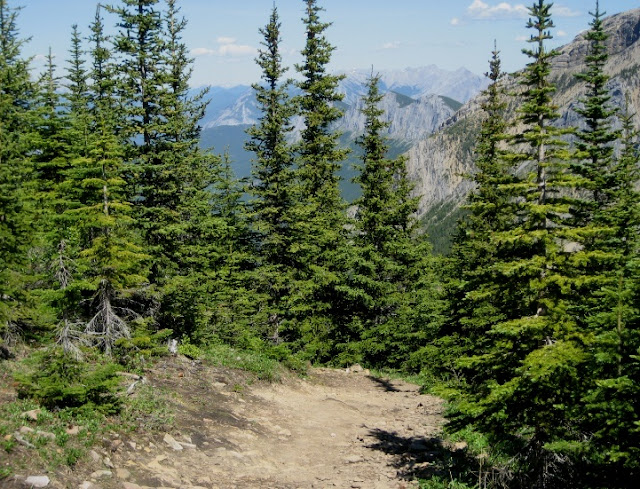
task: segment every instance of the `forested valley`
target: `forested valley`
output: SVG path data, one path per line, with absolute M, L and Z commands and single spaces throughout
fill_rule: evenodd
M 435 255 L 416 215 L 419 202 L 402 157 L 389 158 L 378 78 L 373 69 L 364 101 L 365 131 L 357 140 L 361 155 L 356 180 L 362 195 L 349 206 L 340 194 L 338 171 L 347 154 L 333 125 L 341 118 L 339 78 L 327 69 L 333 52 L 320 0 L 300 1 L 306 38 L 300 65 L 283 66 L 279 14 L 275 5 L 261 32 L 262 44 L 256 59 L 263 76 L 253 87 L 263 116 L 248 132 L 247 149 L 254 154 L 251 180 L 235 179 L 229 155 L 199 147 L 200 122 L 206 106 L 206 89 L 193 96 L 189 83 L 193 61 L 182 39 L 186 23 L 177 0 L 123 0 L 98 8 L 88 28 L 73 27 L 64 64 L 49 56 L 46 69 L 35 79 L 20 32 L 20 8 L 0 0 L 0 376 L 16 393 L 16 399 L 0 404 L 0 453 L 16 451 L 11 413 L 33 403 L 69 421 L 83 416 L 116 417 L 127 410 L 119 371 L 141 372 L 168 354 L 176 339 L 178 353 L 196 360 L 216 351 L 234 358 L 249 354 L 303 375 L 313 366 L 345 367 L 353 365 L 412 378 L 447 401 L 445 436 L 466 440 L 469 463 L 420 482 L 426 488 L 631 488 L 640 479 L 640 173 L 638 131 L 629 108 L 611 104 L 603 14 L 596 1 L 586 36 L 590 47 L 576 82 L 581 88 L 573 106 L 582 123 L 570 128 L 558 120 L 550 63 L 559 52 L 547 47 L 553 35 L 552 3 L 536 0 L 529 8 L 527 66 L 513 76 L 502 72 L 499 47 L 488 48 L 490 86 L 482 95 L 483 118 L 474 151 L 473 191 L 469 194 L 448 255 Z M 298 137 L 294 137 L 294 116 L 304 121 Z M 0 465 L 0 486 L 12 467 Z M 118 26 L 115 35 L 106 35 L 106 24 Z M 73 466 L 77 457 L 68 455 L 64 463 Z M 290 96 L 294 84 L 301 94 Z

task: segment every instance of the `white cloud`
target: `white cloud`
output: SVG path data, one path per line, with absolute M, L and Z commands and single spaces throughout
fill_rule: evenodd
M 580 12 L 571 10 L 569 7 L 560 6 L 554 5 L 551 9 L 551 14 L 556 17 L 575 17 L 581 15 Z
M 556 32 L 556 37 L 564 37 L 568 36 L 567 32 L 563 31 L 564 30 L 560 30 Z
M 218 43 L 221 44 L 225 45 L 230 44 L 234 44 L 236 43 L 236 39 L 231 37 L 226 37 L 222 36 L 224 37 L 218 37 L 217 40 Z
M 214 49 L 202 47 L 192 49 L 190 53 L 194 56 L 209 56 L 232 57 L 242 57 L 255 55 L 257 51 L 254 47 L 247 45 L 237 44 L 235 38 L 225 37 L 220 37 L 216 40 L 219 45 L 218 47 Z
M 455 17 L 450 20 L 450 25 L 455 26 L 459 25 L 460 23 L 460 19 L 456 17 Z
M 380 48 L 380 50 L 392 50 L 399 49 L 401 45 L 402 44 L 398 41 L 394 41 L 392 42 L 388 42 L 383 44 Z
M 523 36 L 517 36 L 515 39 L 515 41 L 522 42 L 526 41 L 531 38 L 530 37 L 522 35 Z
M 219 55 L 222 56 L 237 57 L 248 56 L 256 54 L 256 49 L 252 47 L 247 45 L 229 44 L 223 44 L 218 51 Z
M 526 18 L 528 15 L 528 10 L 523 4 L 515 4 L 513 5 L 507 2 L 502 2 L 492 6 L 480 0 L 474 0 L 467 8 L 466 12 L 471 18 L 475 19 L 490 20 L 495 19 L 518 18 Z
M 217 51 L 206 48 L 195 48 L 190 51 L 190 54 L 197 57 L 200 56 L 215 55 Z

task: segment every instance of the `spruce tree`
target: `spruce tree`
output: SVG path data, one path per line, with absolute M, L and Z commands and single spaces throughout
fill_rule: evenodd
M 297 83 L 302 93 L 296 100 L 304 125 L 297 148 L 297 187 L 295 197 L 298 203 L 292 211 L 292 243 L 290 248 L 296 269 L 295 292 L 292 297 L 291 310 L 297 320 L 297 325 L 288 334 L 289 338 L 299 340 L 305 347 L 310 358 L 327 360 L 333 356 L 332 346 L 339 334 L 339 325 L 348 319 L 348 293 L 342 275 L 344 268 L 341 263 L 346 263 L 345 204 L 340 195 L 338 171 L 348 152 L 339 147 L 339 134 L 331 127 L 343 114 L 336 105 L 344 97 L 336 91 L 341 77 L 328 74 L 327 69 L 334 48 L 323 34 L 331 24 L 320 22 L 321 9 L 315 0 L 305 0 L 305 18 L 306 44 L 302 51 L 303 61 L 295 67 L 303 79 Z
M 160 55 L 164 72 L 158 75 L 165 86 L 158 89 L 158 112 L 161 125 L 152 126 L 155 141 L 154 160 L 156 180 L 148 191 L 154 193 L 155 210 L 148 209 L 144 212 L 154 212 L 153 229 L 146 236 L 158 245 L 155 259 L 161 263 L 162 278 L 157 279 L 162 299 L 157 319 L 163 325 L 172 329 L 175 335 L 188 335 L 203 334 L 198 330 L 207 327 L 208 310 L 215 307 L 211 298 L 210 271 L 217 266 L 211 259 L 225 243 L 219 236 L 220 221 L 213 214 L 213 201 L 210 190 L 218 180 L 219 157 L 199 147 L 200 129 L 199 122 L 205 113 L 207 89 L 201 90 L 194 95 L 190 93 L 189 82 L 193 68 L 193 61 L 182 38 L 187 22 L 181 15 L 176 0 L 168 0 L 163 17 Z
M 441 338 L 428 349 L 433 357 L 439 359 L 434 368 L 434 374 L 440 377 L 448 378 L 461 373 L 461 366 L 457 363 L 461 355 L 479 354 L 490 347 L 490 338 L 487 333 L 491 326 L 509 316 L 510 292 L 495 269 L 495 264 L 501 258 L 506 258 L 511 251 L 495 239 L 495 233 L 506 231 L 513 223 L 514 204 L 506 186 L 515 182 L 506 153 L 506 146 L 508 139 L 505 115 L 507 104 L 499 51 L 494 47 L 489 65 L 491 70 L 486 74 L 490 81 L 481 104 L 484 115 L 475 149 L 476 172 L 471 176 L 475 189 L 469 194 L 465 208 L 469 213 L 458 224 L 458 228 L 446 270 L 446 294 L 450 308 L 447 322 L 440 334 Z M 489 374 L 478 370 L 467 370 L 465 374 L 475 376 Z
M 607 188 L 606 200 L 609 204 L 602 212 L 601 219 L 608 224 L 606 282 L 593 296 L 599 303 L 588 318 L 588 325 L 596 336 L 592 346 L 594 353 L 589 370 L 590 387 L 584 398 L 586 406 L 582 429 L 589 434 L 586 450 L 592 463 L 590 477 L 596 476 L 598 487 L 632 487 L 639 473 L 640 435 L 637 424 L 640 394 L 638 387 L 640 383 L 640 313 L 638 306 L 640 298 L 640 193 L 637 189 L 640 181 L 640 158 L 637 148 L 638 134 L 632 123 L 632 115 L 627 112 L 622 115 L 622 149 L 610 170 L 614 181 Z
M 574 174 L 579 178 L 576 195 L 571 202 L 571 213 L 575 229 L 571 239 L 580 244 L 580 249 L 571 255 L 570 262 L 575 274 L 581 277 L 581 284 L 578 291 L 580 298 L 573 308 L 574 314 L 581 319 L 594 314 L 603 304 L 597 296 L 599 290 L 609 282 L 607 271 L 610 267 L 610 247 L 607 243 L 611 232 L 611 223 L 607 221 L 607 209 L 610 204 L 611 190 L 615 183 L 613 173 L 614 144 L 620 137 L 620 131 L 613 128 L 617 108 L 612 106 L 608 83 L 610 78 L 604 70 L 608 57 L 606 43 L 608 36 L 602 25 L 602 13 L 597 2 L 590 28 L 584 37 L 589 43 L 589 50 L 585 58 L 586 70 L 576 76 L 586 84 L 586 95 L 580 99 L 576 111 L 582 118 L 584 129 L 576 131 L 576 162 L 571 168 Z
M 341 339 L 347 353 L 357 349 L 362 357 L 344 358 L 349 361 L 361 360 L 374 367 L 402 368 L 410 355 L 418 347 L 415 336 L 420 329 L 427 329 L 427 324 L 416 325 L 409 312 L 417 309 L 419 299 L 424 307 L 435 298 L 422 293 L 421 287 L 426 285 L 422 278 L 429 270 L 430 250 L 414 238 L 414 215 L 417 211 L 418 198 L 411 196 L 412 187 L 407 176 L 404 157 L 387 158 L 389 146 L 384 133 L 389 124 L 382 119 L 383 111 L 379 106 L 383 96 L 379 89 L 379 76 L 372 75 L 368 81 L 362 111 L 365 117 L 365 133 L 356 141 L 362 150 L 360 170 L 355 180 L 362 188 L 362 195 L 354 204 L 357 208 L 353 241 L 352 288 L 358 291 L 353 307 L 357 317 L 351 339 L 343 332 Z
M 65 211 L 65 216 L 78 233 L 78 247 L 75 277 L 65 290 L 68 298 L 77 300 L 75 319 L 85 324 L 85 334 L 93 344 L 110 354 L 117 341 L 131 336 L 132 330 L 129 322 L 139 315 L 131 301 L 142 289 L 147 281 L 145 261 L 148 257 L 144 254 L 134 227 L 131 205 L 127 201 L 125 174 L 125 148 L 117 133 L 120 125 L 118 100 L 115 93 L 115 69 L 105 32 L 99 6 L 91 29 L 91 71 L 90 106 L 81 110 L 89 110 L 91 127 L 86 156 L 77 155 L 61 186 L 72 204 Z
M 29 60 L 23 57 L 21 52 L 26 40 L 20 37 L 17 25 L 19 9 L 11 7 L 7 0 L 0 0 L 0 88 L 0 172 L 0 336 L 5 337 L 14 336 L 24 318 L 25 294 L 25 266 L 33 230 L 31 223 L 32 218 L 25 193 L 25 185 L 32 177 L 29 155 L 33 149 L 32 116 L 36 90 L 29 76 Z
M 162 105 L 167 99 L 167 71 L 163 33 L 162 13 L 158 8 L 159 0 L 121 0 L 121 6 L 108 8 L 119 17 L 119 30 L 114 40 L 114 55 L 118 57 L 117 69 L 118 85 L 118 95 L 123 113 L 122 134 L 128 143 L 126 156 L 128 168 L 127 182 L 130 202 L 135 205 L 137 224 L 143 233 L 148 252 L 153 256 L 151 278 L 153 285 L 162 284 L 167 276 L 174 274 L 169 269 L 174 265 L 162 251 L 163 246 L 171 241 L 164 239 L 167 227 L 177 222 L 176 207 L 180 194 L 177 190 L 177 174 L 162 157 L 168 156 L 162 135 L 166 128 Z
M 569 250 L 564 247 L 573 230 L 565 219 L 570 210 L 565 188 L 576 185 L 576 179 L 567 170 L 569 154 L 562 136 L 571 129 L 560 129 L 552 124 L 559 117 L 552 99 L 555 87 L 550 80 L 551 62 L 558 52 L 546 48 L 554 24 L 551 19 L 551 4 L 538 0 L 529 10 L 531 17 L 526 26 L 533 31 L 529 42 L 533 48 L 522 50 L 531 60 L 523 72 L 520 84 L 524 88 L 519 120 L 523 127 L 513 140 L 516 144 L 508 157 L 516 167 L 525 163 L 531 169 L 526 175 L 504 186 L 514 204 L 514 220 L 505 230 L 495 233 L 495 242 L 501 245 L 501 255 L 494 266 L 496 277 L 513 295 L 505 316 L 496 320 L 487 332 L 491 342 L 478 354 L 461 359 L 460 364 L 483 374 L 467 380 L 469 387 L 459 407 L 466 422 L 470 422 L 486 434 L 494 445 L 514 460 L 516 483 L 523 487 L 544 488 L 564 484 L 571 476 L 573 452 L 579 444 L 573 409 L 578 405 L 582 383 L 581 372 L 587 357 L 583 349 L 584 337 L 576 328 L 575 318 L 567 312 L 575 285 L 566 265 Z
M 293 150 L 290 142 L 292 129 L 291 118 L 294 113 L 294 107 L 289 95 L 290 81 L 282 79 L 288 69 L 282 65 L 280 23 L 278 12 L 274 5 L 268 23 L 260 32 L 264 39 L 256 61 L 262 70 L 262 82 L 253 85 L 261 115 L 259 122 L 247 131 L 250 139 L 246 145 L 247 149 L 255 154 L 252 173 L 254 182 L 249 188 L 252 199 L 250 203 L 251 219 L 257 235 L 257 250 L 259 265 L 256 281 L 267 296 L 267 316 L 266 335 L 275 343 L 279 342 L 282 323 L 287 320 L 287 297 L 290 293 L 292 266 L 290 255 L 291 238 L 290 233 L 291 210 L 294 205 L 293 186 Z

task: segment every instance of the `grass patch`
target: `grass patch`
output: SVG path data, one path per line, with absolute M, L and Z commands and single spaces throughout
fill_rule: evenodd
M 244 370 L 253 374 L 259 379 L 274 382 L 281 379 L 285 369 L 278 361 L 270 357 L 265 353 L 247 350 L 239 350 L 227 345 L 219 344 L 214 344 L 201 347 L 202 354 L 202 358 L 209 363 L 215 366 L 239 369 Z
M 174 425 L 175 419 L 175 413 L 170 404 L 168 399 L 170 394 L 166 388 L 142 384 L 137 388 L 134 396 L 130 397 L 124 406 L 120 414 L 121 427 L 129 431 L 157 431 L 170 429 Z

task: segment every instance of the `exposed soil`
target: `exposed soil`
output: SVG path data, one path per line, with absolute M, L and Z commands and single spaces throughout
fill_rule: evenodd
M 84 463 L 52 475 L 49 487 L 82 489 L 99 488 L 137 489 L 141 487 L 228 489 L 233 488 L 279 489 L 340 488 L 393 489 L 417 487 L 415 480 L 433 473 L 443 449 L 439 436 L 443 422 L 441 399 L 419 393 L 418 387 L 399 380 L 378 379 L 363 372 L 348 372 L 344 370 L 314 369 L 306 379 L 288 378 L 279 383 L 252 383 L 246 374 L 231 370 L 207 367 L 184 358 L 176 358 L 159 365 L 147 375 L 147 382 L 159 391 L 168 392 L 176 414 L 174 426 L 151 434 L 140 432 L 105 438 Z M 24 480 L 4 481 L 12 487 L 24 487 Z

